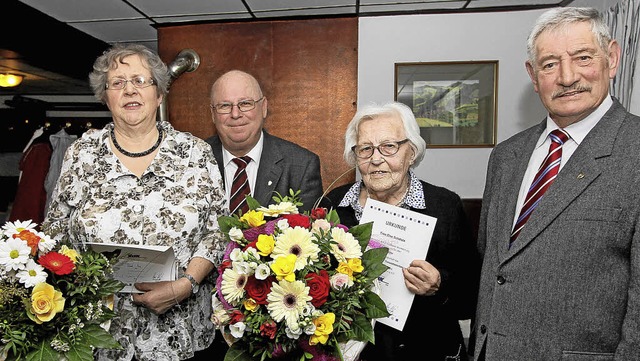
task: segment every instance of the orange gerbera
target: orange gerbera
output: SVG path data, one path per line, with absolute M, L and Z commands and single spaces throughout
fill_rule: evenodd
M 38 261 L 41 265 L 57 275 L 66 275 L 72 273 L 75 267 L 73 260 L 67 256 L 54 251 L 52 251 L 40 257 Z
M 14 234 L 13 237 L 16 238 L 26 241 L 28 246 L 31 248 L 31 255 L 34 256 L 38 250 L 38 245 L 41 239 L 40 237 L 30 230 L 29 229 L 25 229 L 16 234 Z

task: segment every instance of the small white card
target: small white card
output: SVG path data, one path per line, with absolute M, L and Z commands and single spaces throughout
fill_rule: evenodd
M 385 318 L 375 319 L 377 321 L 402 331 L 405 324 L 415 295 L 407 290 L 402 272 L 415 259 L 425 260 L 437 219 L 433 217 L 371 199 L 367 199 L 360 222 L 361 224 L 373 221 L 371 241 L 375 241 L 388 248 L 389 252 L 384 263 L 390 268 L 379 277 L 380 291 L 381 298 L 385 301 L 387 308 L 391 315 Z

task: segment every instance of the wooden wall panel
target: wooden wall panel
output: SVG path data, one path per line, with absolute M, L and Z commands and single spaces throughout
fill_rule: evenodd
M 209 89 L 214 80 L 228 70 L 239 69 L 253 74 L 258 80 L 268 101 L 269 111 L 264 126 L 270 133 L 297 143 L 320 155 L 324 188 L 348 169 L 342 157 L 345 127 L 356 111 L 357 89 L 357 18 L 340 18 L 335 19 L 321 19 L 186 25 L 163 27 L 158 30 L 159 55 L 169 64 L 182 49 L 191 48 L 199 54 L 202 62 L 196 71 L 183 74 L 172 85 L 167 101 L 169 121 L 178 129 L 190 132 L 199 137 L 206 138 L 215 133 L 209 108 Z M 336 182 L 334 187 L 354 180 L 356 173 L 352 171 Z

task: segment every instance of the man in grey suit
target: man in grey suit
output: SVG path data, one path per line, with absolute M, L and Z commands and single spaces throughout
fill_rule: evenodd
M 231 70 L 218 78 L 212 86 L 210 95 L 212 118 L 218 134 L 206 140 L 211 146 L 225 183 L 227 199 L 230 195 L 230 185 L 237 166 L 231 160 L 235 157 L 250 156 L 252 159 L 247 168 L 251 194 L 263 207 L 273 203 L 272 197 L 278 192 L 283 196 L 289 194 L 289 189 L 296 191 L 300 190 L 303 204 L 300 210 L 310 210 L 322 194 L 322 183 L 319 157 L 314 153 L 296 144 L 269 134 L 263 128 L 268 108 L 268 101 L 255 77 L 243 71 Z
M 640 361 L 640 118 L 627 112 L 619 102 L 609 94 L 609 82 L 615 75 L 620 61 L 620 47 L 611 37 L 601 15 L 594 9 L 561 7 L 545 12 L 537 21 L 529 37 L 526 68 L 548 114 L 541 123 L 514 136 L 496 146 L 490 157 L 482 206 L 478 245 L 484 257 L 479 298 L 473 330 L 475 360 L 499 361 L 570 360 Z M 559 128 L 569 135 L 563 146 L 559 173 L 537 205 L 515 239 L 512 234 L 530 185 L 549 148 L 549 134 Z
M 232 70 L 222 75 L 213 83 L 210 95 L 212 119 L 216 127 L 217 134 L 206 140 L 211 146 L 225 184 L 226 196 L 229 200 L 232 181 L 237 167 L 231 159 L 237 157 L 250 156 L 251 160 L 246 168 L 252 197 L 264 206 L 274 203 L 272 199 L 276 191 L 283 196 L 289 194 L 289 189 L 296 191 L 300 190 L 303 206 L 298 208 L 302 211 L 310 210 L 323 193 L 320 164 L 318 155 L 296 144 L 269 134 L 263 128 L 268 108 L 268 101 L 255 77 L 243 71 Z M 211 361 L 223 360 L 228 348 L 219 331 L 216 331 L 216 341 L 200 355 Z

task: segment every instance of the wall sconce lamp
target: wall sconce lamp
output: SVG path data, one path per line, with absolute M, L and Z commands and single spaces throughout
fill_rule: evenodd
M 0 75 L 0 87 L 15 87 L 21 84 L 22 81 L 24 77 L 23 75 L 20 75 L 4 73 Z

